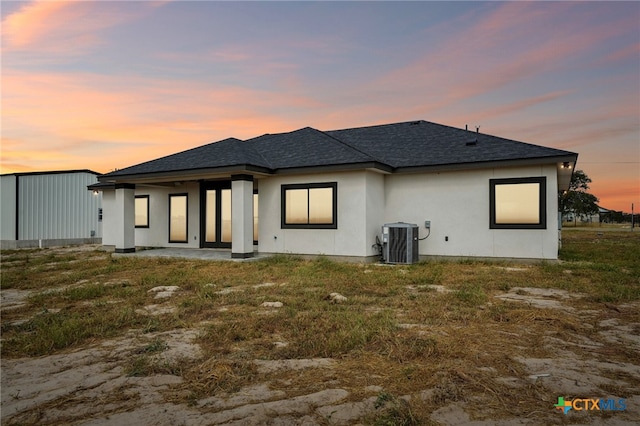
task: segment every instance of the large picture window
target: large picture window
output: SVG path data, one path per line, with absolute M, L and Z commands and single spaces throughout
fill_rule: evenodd
M 281 189 L 282 215 L 281 224 L 282 228 L 319 229 L 337 229 L 337 182 L 331 182 L 329 183 L 299 184 L 282 185 Z
M 532 178 L 490 179 L 490 229 L 546 229 L 546 177 L 530 177 Z
M 149 195 L 139 195 L 135 197 L 135 228 L 149 228 Z
M 169 194 L 169 243 L 188 243 L 187 234 L 188 204 L 188 199 L 187 194 Z

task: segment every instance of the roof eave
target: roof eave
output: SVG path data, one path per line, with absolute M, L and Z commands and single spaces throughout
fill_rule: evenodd
M 99 182 L 114 183 L 121 183 L 128 182 L 132 183 L 149 181 L 170 180 L 176 181 L 193 180 L 199 179 L 202 176 L 210 175 L 231 174 L 241 173 L 269 175 L 273 172 L 268 168 L 246 164 L 220 167 L 179 170 L 174 170 L 163 172 L 138 173 L 114 175 L 107 174 L 98 177 Z
M 287 174 L 298 174 L 319 173 L 334 172 L 351 171 L 367 169 L 370 170 L 376 170 L 385 173 L 389 173 L 393 172 L 393 168 L 385 164 L 375 161 L 368 161 L 370 162 L 337 164 L 313 166 L 300 167 L 280 168 L 275 170 L 274 174 L 280 175 Z
M 570 153 L 570 154 L 554 156 L 529 158 L 502 160 L 484 161 L 460 163 L 442 164 L 418 166 L 398 167 L 394 169 L 394 173 L 410 173 L 433 172 L 465 170 L 474 170 L 495 167 L 525 166 L 545 164 L 552 164 L 569 162 L 575 164 L 577 161 L 578 154 Z
M 83 173 L 92 174 L 97 176 L 101 173 L 88 169 L 74 169 L 70 170 L 60 170 L 46 171 L 24 172 L 19 172 L 3 174 L 0 174 L 0 176 L 26 176 L 47 175 L 68 174 Z
M 102 190 L 115 189 L 115 183 L 98 182 L 87 186 L 87 189 L 91 191 L 98 191 Z

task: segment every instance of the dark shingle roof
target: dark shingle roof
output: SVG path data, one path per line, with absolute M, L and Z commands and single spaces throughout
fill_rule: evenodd
M 221 141 L 212 143 L 153 160 L 109 173 L 104 176 L 111 176 L 153 173 L 201 169 L 207 169 L 240 165 L 251 164 L 260 167 L 270 168 L 265 159 L 249 146 L 244 146 L 243 141 L 233 138 L 229 138 Z
M 575 154 L 569 152 L 515 141 L 424 121 L 410 122 L 332 131 L 325 132 L 357 149 L 367 152 L 374 158 L 394 168 L 431 166 L 550 157 Z
M 287 133 L 267 134 L 246 141 L 230 138 L 133 166 L 103 175 L 101 179 L 140 175 L 186 171 L 236 168 L 240 171 L 256 167 L 267 174 L 289 169 L 349 165 L 367 167 L 375 166 L 390 171 L 401 171 L 406 168 L 460 165 L 475 163 L 543 159 L 550 161 L 559 157 L 578 157 L 575 153 L 520 142 L 424 121 L 417 121 L 323 132 L 309 127 Z
M 265 135 L 246 141 L 245 144 L 250 144 L 265 157 L 273 169 L 279 169 L 305 167 L 314 167 L 345 164 L 364 163 L 374 161 L 371 157 L 364 154 L 322 132 L 312 128 L 308 127 L 293 132 L 270 135 Z

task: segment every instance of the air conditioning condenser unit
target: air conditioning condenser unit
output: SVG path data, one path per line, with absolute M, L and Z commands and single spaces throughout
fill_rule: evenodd
M 384 224 L 382 228 L 383 258 L 386 263 L 401 264 L 409 264 L 418 262 L 419 258 L 418 241 L 418 226 L 414 224 L 400 222 Z

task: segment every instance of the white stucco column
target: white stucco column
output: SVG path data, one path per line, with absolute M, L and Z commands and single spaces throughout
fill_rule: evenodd
M 253 176 L 249 175 L 232 175 L 231 179 L 232 181 L 231 189 L 232 197 L 232 258 L 248 258 L 253 256 Z
M 114 228 L 115 232 L 115 253 L 124 253 L 135 252 L 135 185 L 129 184 L 116 184 L 115 189 L 115 224 Z

